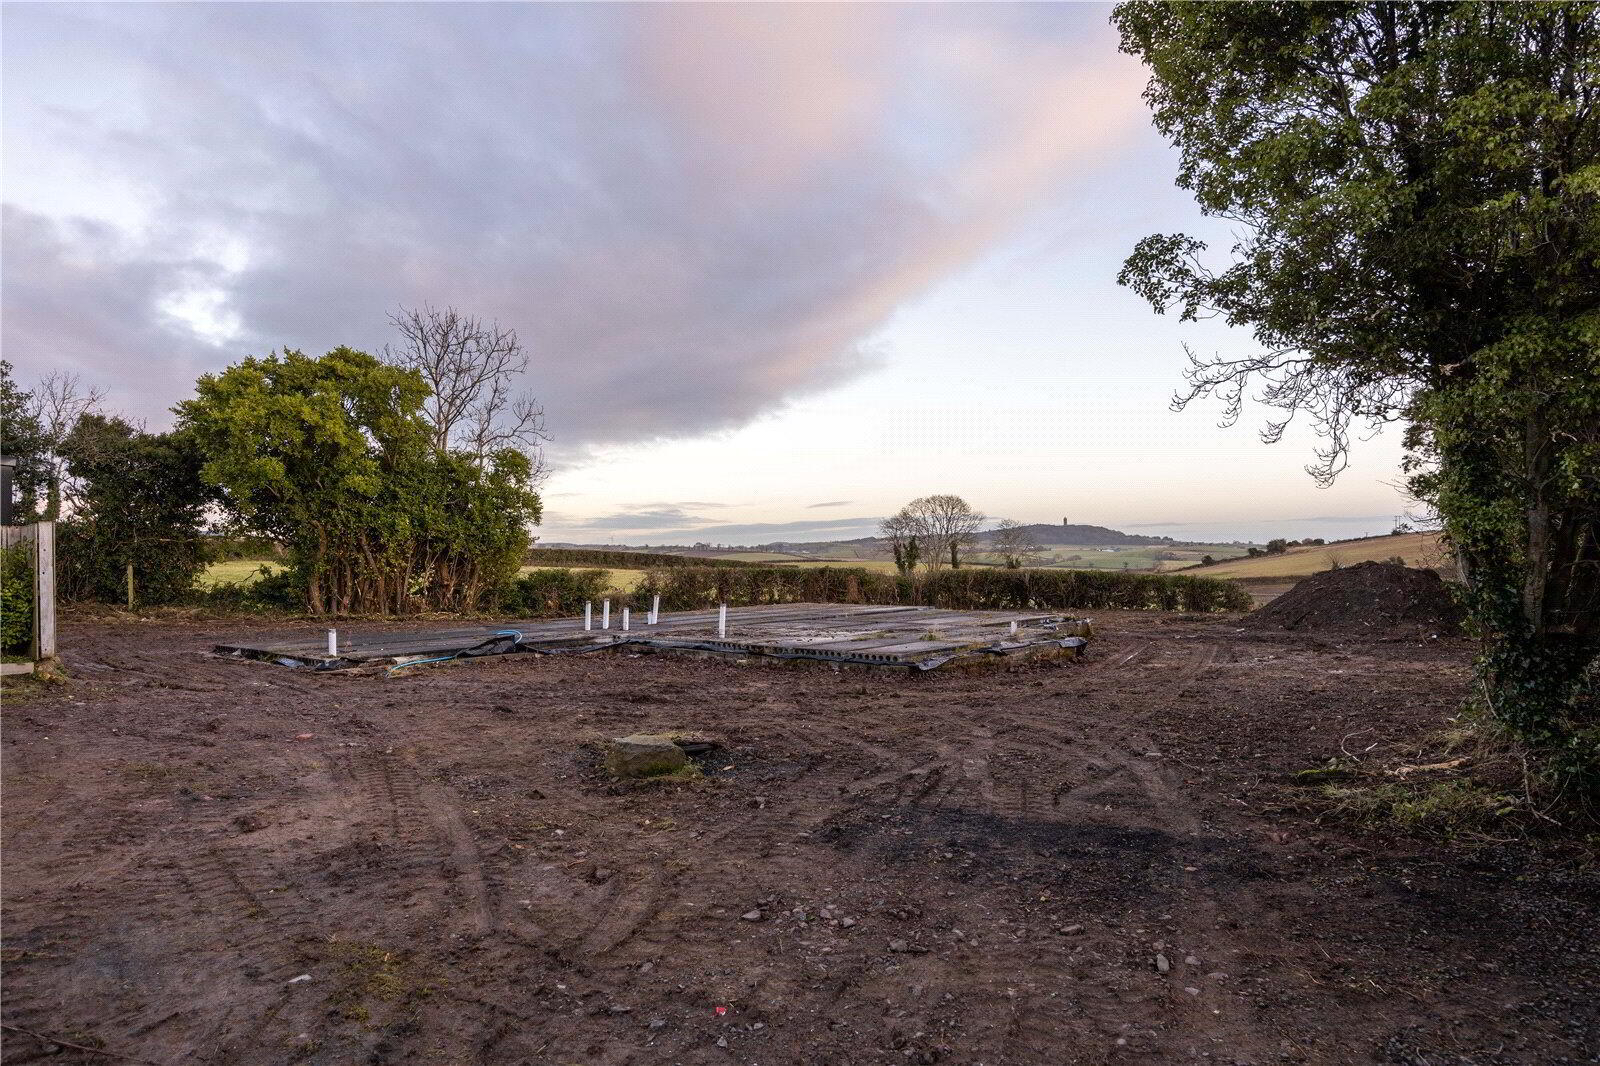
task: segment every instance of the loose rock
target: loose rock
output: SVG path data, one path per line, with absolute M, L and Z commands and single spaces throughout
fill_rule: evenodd
M 685 767 L 688 761 L 686 754 L 671 738 L 663 735 L 636 734 L 611 740 L 607 752 L 607 765 L 611 772 L 621 777 L 645 777 L 674 772 Z

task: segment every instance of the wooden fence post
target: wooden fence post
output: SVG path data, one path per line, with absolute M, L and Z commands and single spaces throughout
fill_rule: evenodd
M 126 589 L 127 607 L 130 612 L 135 608 L 135 581 L 134 566 L 131 561 L 126 564 Z
M 37 524 L 35 543 L 35 600 L 36 660 L 52 660 L 57 655 L 56 623 L 55 521 L 45 521 Z

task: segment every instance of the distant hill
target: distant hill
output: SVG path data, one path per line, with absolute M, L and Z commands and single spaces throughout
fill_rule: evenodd
M 879 537 L 862 537 L 852 539 L 822 542 L 779 541 L 750 545 L 728 545 L 712 549 L 710 545 L 657 545 L 644 548 L 624 545 L 594 545 L 551 543 L 540 547 L 559 548 L 604 549 L 618 551 L 646 550 L 679 554 L 714 555 L 729 552 L 754 553 L 777 553 L 807 557 L 841 556 L 846 559 L 888 555 Z M 1098 525 L 1038 523 L 1025 527 L 1039 544 L 1046 546 L 1102 547 L 1182 544 L 1169 537 L 1130 534 Z M 990 534 L 985 533 L 978 538 L 986 543 Z
M 1039 544 L 1046 546 L 1068 545 L 1077 547 L 1163 545 L 1178 543 L 1169 537 L 1134 535 L 1097 525 L 1040 523 L 1024 526 Z M 742 550 L 794 553 L 814 556 L 831 554 L 837 551 L 879 553 L 887 555 L 887 550 L 881 547 L 881 537 L 865 537 L 825 542 L 774 542 L 753 546 Z M 986 532 L 979 535 L 980 541 L 986 542 L 991 534 Z
M 1023 527 L 1040 543 L 1047 545 L 1096 546 L 1127 545 L 1151 545 L 1176 543 L 1169 537 L 1130 534 L 1098 525 L 1037 523 Z

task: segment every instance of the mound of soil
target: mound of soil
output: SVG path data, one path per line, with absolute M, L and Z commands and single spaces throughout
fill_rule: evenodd
M 1256 629 L 1356 631 L 1381 636 L 1460 635 L 1463 613 L 1444 582 L 1435 571 L 1373 561 L 1319 573 L 1299 582 L 1292 589 L 1246 618 L 1245 626 Z

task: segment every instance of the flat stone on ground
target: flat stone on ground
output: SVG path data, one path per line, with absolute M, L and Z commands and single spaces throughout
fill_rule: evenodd
M 687 765 L 687 755 L 668 735 L 635 734 L 611 740 L 607 753 L 607 766 L 615 775 L 627 777 L 642 777 L 674 772 Z

